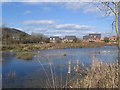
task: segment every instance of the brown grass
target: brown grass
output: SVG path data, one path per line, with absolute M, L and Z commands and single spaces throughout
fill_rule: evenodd
M 117 64 L 113 64 L 103 63 L 97 60 L 93 60 L 93 63 L 91 68 L 88 72 L 87 75 L 85 75 L 80 81 L 79 79 L 79 84 L 77 85 L 75 80 L 70 86 L 73 88 L 118 88 L 119 86 L 119 67 L 117 66 L 120 66 L 116 63 Z
M 73 48 L 93 48 L 105 46 L 113 45 L 115 44 L 110 44 L 103 42 L 79 42 L 73 43 L 75 42 L 71 43 L 50 43 L 36 44 L 21 44 L 7 45 L 3 45 L 2 47 L 2 51 L 11 51 L 9 50 L 16 51 L 26 51 L 41 50 L 56 49 Z

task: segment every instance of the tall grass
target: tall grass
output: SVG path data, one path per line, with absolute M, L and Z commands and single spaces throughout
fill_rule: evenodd
M 118 85 L 119 79 L 119 67 L 118 63 L 104 63 L 99 60 L 98 60 L 94 57 L 93 56 L 93 60 L 91 68 L 88 69 L 88 68 L 83 65 L 79 65 L 77 64 L 81 64 L 77 62 L 76 67 L 75 65 L 73 70 L 70 61 L 68 63 L 68 73 L 66 75 L 65 80 L 63 76 L 62 78 L 62 73 L 61 73 L 59 78 L 56 77 L 59 77 L 55 75 L 54 68 L 55 70 L 54 64 L 53 66 L 51 62 L 49 62 L 49 58 L 48 57 L 48 62 L 50 71 L 48 74 L 47 70 L 44 67 L 39 59 L 38 60 L 38 61 L 42 67 L 45 73 L 46 77 L 47 77 L 46 82 L 42 82 L 43 86 L 44 85 L 43 87 L 48 88 L 55 88 L 53 89 L 62 88 L 60 89 L 67 88 L 118 88 L 119 84 Z M 48 76 L 49 74 L 50 76 L 50 77 Z M 64 80 L 65 82 L 65 83 L 63 82 Z M 62 72 L 62 69 L 61 70 Z
M 78 83 L 77 85 L 75 80 L 74 83 L 71 84 L 71 87 L 74 88 L 118 88 L 119 86 L 119 75 L 120 77 L 119 72 L 119 67 L 118 63 L 110 64 L 112 63 L 104 63 L 100 61 L 95 58 L 93 58 L 93 63 L 91 67 L 85 76 L 82 76 L 84 77 L 80 80 L 79 81 L 79 85 Z

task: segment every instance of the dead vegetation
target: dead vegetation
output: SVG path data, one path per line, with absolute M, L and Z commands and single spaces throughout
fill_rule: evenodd
M 83 76 L 83 78 L 81 79 L 79 79 L 79 83 L 77 85 L 75 80 L 70 86 L 73 88 L 118 88 L 119 86 L 119 75 L 120 77 L 119 72 L 119 67 L 118 63 L 110 64 L 112 63 L 107 64 L 109 63 L 104 63 L 99 61 L 99 60 L 94 59 L 93 62 L 91 69 L 88 71 L 87 75 Z

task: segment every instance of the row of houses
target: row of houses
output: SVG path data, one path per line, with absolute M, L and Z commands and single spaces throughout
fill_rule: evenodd
M 52 43 L 57 42 L 72 42 L 77 40 L 77 37 L 75 36 L 66 36 L 62 38 L 61 38 L 58 36 L 54 36 L 49 38 L 50 42 L 54 42 Z
M 83 36 L 83 41 L 96 42 L 101 42 L 105 40 L 113 42 L 116 42 L 118 38 L 117 37 L 117 36 L 106 37 L 102 37 L 101 34 L 88 34 L 90 35 Z
M 101 38 L 102 40 L 101 35 L 102 34 L 88 34 L 90 35 L 83 36 L 83 41 L 96 42 L 101 42 Z
M 50 39 L 50 42 L 56 42 L 60 41 L 65 42 L 72 42 L 77 40 L 79 39 L 75 36 L 66 36 L 63 38 L 58 37 L 60 36 L 56 36 L 48 38 Z M 90 35 L 83 36 L 83 41 L 96 42 L 101 42 L 101 34 L 88 34 Z
M 103 42 L 104 40 L 113 41 L 111 42 L 116 42 L 117 40 L 117 36 L 107 37 L 102 37 L 102 35 L 98 33 L 97 34 L 93 33 L 95 34 L 91 34 L 84 36 L 83 35 L 83 39 L 78 38 L 75 36 L 66 36 L 62 38 L 61 38 L 58 36 L 54 36 L 49 38 L 50 42 L 71 42 L 79 40 L 77 39 L 87 42 Z

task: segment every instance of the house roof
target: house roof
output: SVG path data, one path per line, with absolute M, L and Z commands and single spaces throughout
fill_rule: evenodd
M 52 36 L 49 38 L 61 38 L 58 36 Z
M 65 39 L 71 40 L 76 39 L 76 36 L 65 36 L 64 40 Z
M 90 39 L 91 38 L 95 38 L 93 37 L 96 36 L 96 38 L 101 38 L 101 34 L 97 34 L 95 33 L 93 34 L 89 34 Z

